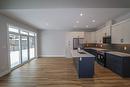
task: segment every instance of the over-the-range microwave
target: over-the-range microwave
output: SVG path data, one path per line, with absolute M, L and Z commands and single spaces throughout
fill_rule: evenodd
M 111 36 L 107 36 L 103 37 L 103 43 L 106 44 L 111 44 Z

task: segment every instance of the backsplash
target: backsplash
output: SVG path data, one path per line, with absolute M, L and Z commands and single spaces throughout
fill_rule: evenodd
M 87 43 L 83 45 L 86 47 L 96 47 L 96 43 Z
M 119 51 L 120 52 L 129 53 L 130 55 L 130 44 L 100 44 L 92 43 L 89 43 L 85 44 L 85 47 L 95 47 L 99 48 L 106 49 L 114 51 Z

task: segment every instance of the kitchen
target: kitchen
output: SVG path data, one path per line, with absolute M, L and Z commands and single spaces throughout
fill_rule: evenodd
M 117 0 L 96 0 L 97 2 L 93 0 L 30 0 L 1 0 L 0 3 L 0 66 L 0 87 L 130 87 L 130 33 L 130 4 L 129 6 L 130 1 L 124 0 L 123 1 Z
M 130 69 L 129 71 L 130 63 L 130 49 L 129 40 L 130 42 L 129 35 L 128 37 L 130 31 L 129 27 L 130 23 L 130 19 L 126 19 L 118 23 L 112 24 L 112 21 L 109 21 L 106 26 L 101 29 L 94 32 L 87 32 L 86 36 L 85 37 L 83 38 L 87 41 L 84 41 L 89 43 L 85 43 L 84 44 L 83 41 L 82 39 L 82 44 L 81 42 L 81 38 L 79 38 L 79 43 L 78 42 L 78 40 L 76 44 L 79 44 L 77 46 L 77 50 L 80 44 L 84 45 L 81 47 L 80 48 L 85 51 L 95 56 L 95 61 L 103 67 L 110 69 L 114 73 L 116 73 L 123 77 L 130 77 Z M 81 62 L 82 56 L 76 56 L 79 57 L 79 63 Z M 86 37 L 90 37 L 86 39 L 87 38 L 84 38 Z M 91 72 L 93 73 L 94 71 L 93 70 Z M 73 56 L 71 57 L 76 57 L 74 56 Z M 90 72 L 89 70 L 88 73 Z M 91 41 L 89 41 L 90 39 Z M 74 55 L 73 53 L 72 55 Z M 92 67 L 94 68 L 94 66 Z M 87 55 L 86 56 L 87 58 Z M 86 63 L 87 65 L 87 62 Z

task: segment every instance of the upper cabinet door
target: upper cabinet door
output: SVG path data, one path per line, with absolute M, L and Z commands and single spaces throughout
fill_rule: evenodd
M 130 19 L 128 19 L 112 26 L 112 43 L 115 44 L 130 44 Z
M 111 36 L 111 26 L 107 26 L 106 29 L 106 36 Z
M 107 36 L 111 36 L 111 33 L 110 26 L 105 26 L 107 27 L 103 27 L 103 28 L 96 31 L 96 42 L 99 43 L 103 43 L 103 37 Z
M 91 32 L 91 43 L 96 43 L 96 32 Z

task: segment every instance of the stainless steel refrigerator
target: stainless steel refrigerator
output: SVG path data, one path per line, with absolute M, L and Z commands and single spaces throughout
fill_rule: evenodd
M 78 47 L 82 48 L 83 46 L 83 44 L 84 38 L 73 38 L 73 48 L 75 51 Z

